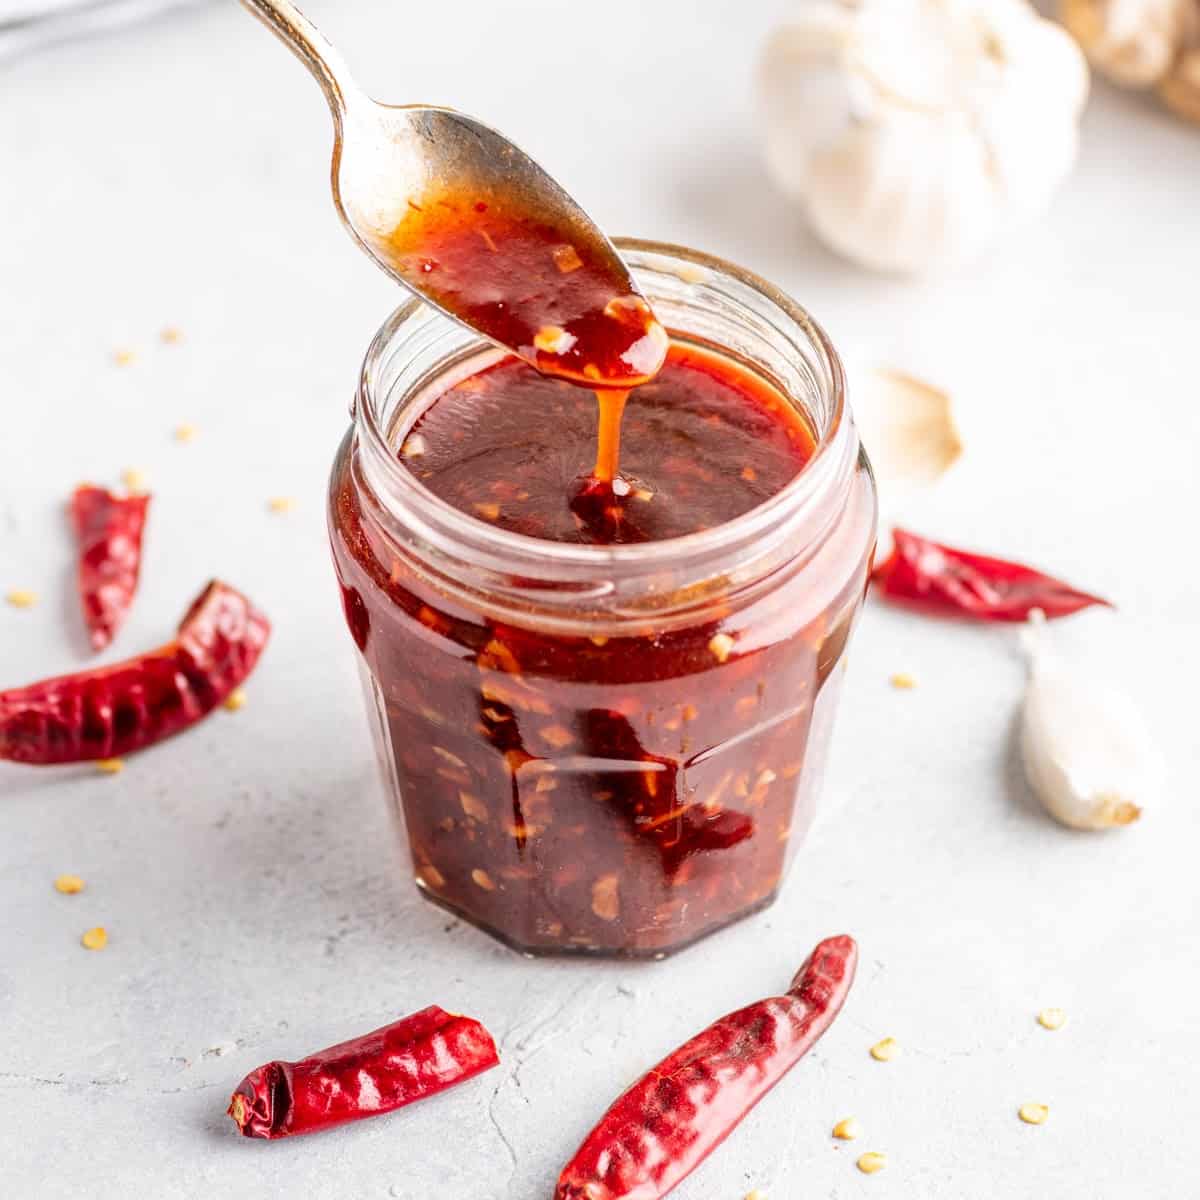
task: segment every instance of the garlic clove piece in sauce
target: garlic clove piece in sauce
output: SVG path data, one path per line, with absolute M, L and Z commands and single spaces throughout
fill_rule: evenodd
M 1045 810 L 1063 825 L 1082 830 L 1103 830 L 1130 825 L 1161 798 L 1166 778 L 1165 764 L 1145 722 L 1123 694 L 1079 670 L 1046 647 L 1045 631 L 1036 620 L 1025 637 L 1030 659 L 1029 681 L 1021 716 L 1020 745 L 1027 780 Z

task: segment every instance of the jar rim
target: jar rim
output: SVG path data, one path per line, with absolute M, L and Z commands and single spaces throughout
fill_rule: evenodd
M 827 334 L 802 305 L 781 289 L 759 275 L 719 257 L 672 243 L 622 237 L 612 239 L 620 251 L 706 270 L 731 279 L 761 296 L 802 332 L 819 357 L 828 390 L 829 412 L 807 463 L 783 488 L 751 509 L 712 528 L 653 542 L 605 545 L 558 542 L 509 531 L 470 516 L 430 490 L 398 458 L 380 418 L 381 399 L 374 384 L 393 339 L 403 325 L 423 311 L 437 312 L 415 295 L 393 311 L 373 338 L 361 366 L 355 416 L 376 465 L 384 472 L 391 500 L 402 505 L 408 516 L 417 508 L 429 519 L 418 521 L 425 539 L 469 545 L 493 568 L 538 577 L 551 573 L 555 578 L 597 571 L 643 573 L 684 560 L 716 561 L 733 547 L 748 544 L 823 493 L 845 471 L 847 422 L 844 367 Z

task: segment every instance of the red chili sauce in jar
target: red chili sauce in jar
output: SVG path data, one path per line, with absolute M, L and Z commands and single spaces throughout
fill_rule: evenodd
M 634 619 L 613 619 L 598 633 L 509 604 L 497 618 L 487 596 L 442 567 L 427 571 L 420 532 L 390 538 L 354 467 L 355 443 L 349 436 L 333 472 L 330 527 L 348 621 L 364 659 L 383 756 L 409 841 L 419 886 L 427 896 L 522 951 L 662 956 L 770 902 L 811 817 L 832 715 L 834 673 L 862 599 L 875 515 L 865 462 L 849 478 L 853 512 L 815 557 L 821 585 L 814 589 L 795 562 L 746 587 L 719 572 L 691 597 L 663 584 L 672 617 L 657 621 L 653 602 Z M 716 346 L 676 337 L 656 378 L 624 390 L 595 392 L 507 356 L 458 373 L 445 387 L 427 385 L 419 414 L 387 432 L 393 463 L 451 508 L 536 550 L 536 542 L 614 550 L 669 541 L 682 547 L 769 501 L 801 474 L 815 453 L 818 437 L 804 411 L 761 373 Z
M 597 453 L 597 396 L 587 389 L 541 375 L 521 361 L 510 358 L 468 378 L 441 395 L 414 426 L 400 449 L 401 460 L 429 489 L 455 507 L 513 533 L 560 542 L 626 544 L 680 537 L 732 520 L 776 493 L 802 469 L 815 448 L 812 429 L 778 392 L 719 355 L 694 347 L 674 346 L 657 378 L 630 391 L 622 413 L 619 466 L 606 483 L 587 470 Z

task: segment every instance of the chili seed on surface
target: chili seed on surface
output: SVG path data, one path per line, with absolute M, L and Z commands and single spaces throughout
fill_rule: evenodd
M 1039 1125 L 1045 1122 L 1049 1113 L 1048 1105 L 1036 1103 L 1027 1103 L 1020 1106 L 1018 1110 L 1018 1116 L 1022 1122 L 1033 1125 Z
M 540 737 L 556 749 L 562 749 L 571 744 L 574 740 L 572 733 L 561 725 L 550 725 L 542 728 L 539 732 Z
M 54 882 L 55 889 L 61 894 L 72 895 L 79 893 L 84 889 L 85 884 L 83 879 L 74 875 L 64 874 L 57 877 Z
M 549 354 L 560 355 L 570 350 L 577 340 L 571 333 L 559 326 L 546 325 L 540 328 L 533 337 L 533 343 L 536 349 Z
M 281 515 L 289 513 L 295 509 L 296 505 L 295 499 L 291 497 L 281 496 L 268 499 L 268 508 L 272 513 Z
M 889 681 L 892 687 L 898 690 L 912 690 L 917 686 L 915 677 L 907 673 L 895 673 L 890 676 Z
M 723 663 L 727 661 L 735 645 L 735 640 L 730 634 L 722 632 L 715 635 L 708 643 L 708 649 L 718 662 Z
M 38 601 L 38 595 L 34 591 L 25 589 L 11 589 L 6 594 L 6 601 L 12 607 L 20 609 L 28 609 L 34 607 Z
M 832 1136 L 840 1140 L 856 1140 L 861 1134 L 861 1125 L 855 1117 L 847 1117 L 837 1123 L 832 1130 Z
M 174 437 L 177 442 L 186 443 L 193 441 L 197 434 L 197 430 L 195 426 L 189 423 L 182 423 L 175 428 L 174 433 Z
M 1053 1031 L 1060 1029 L 1065 1024 L 1066 1015 L 1063 1009 L 1051 1006 L 1040 1011 L 1037 1018 L 1038 1022 L 1043 1028 Z
M 746 1195 L 745 1200 L 768 1200 L 767 1194 L 761 1190 L 755 1189 Z
M 858 1170 L 865 1174 L 874 1174 L 884 1169 L 887 1164 L 887 1158 L 885 1154 L 878 1152 L 867 1152 L 860 1156 L 856 1163 Z
M 899 1044 L 894 1037 L 886 1037 L 871 1047 L 870 1052 L 871 1057 L 877 1061 L 884 1062 L 892 1061 L 899 1054 L 900 1048 Z
M 568 243 L 555 246 L 551 252 L 554 263 L 560 272 L 566 274 L 578 269 L 584 265 L 583 261 L 574 245 Z
M 592 889 L 592 909 L 595 915 L 601 919 L 610 922 L 616 920 L 619 914 L 619 882 L 617 874 L 609 874 L 596 879 Z
M 487 520 L 498 520 L 501 510 L 499 504 L 495 502 L 475 502 L 473 507 L 480 516 Z
M 444 888 L 446 881 L 441 872 L 431 865 L 423 865 L 418 872 L 418 881 L 436 889 Z
M 124 367 L 132 365 L 137 360 L 137 355 L 135 351 L 125 348 L 114 350 L 112 357 L 114 364 L 119 367 Z
M 100 950 L 106 947 L 108 939 L 107 930 L 103 927 L 94 927 L 84 932 L 80 939 L 83 947 L 89 950 Z
M 477 797 L 467 791 L 459 791 L 460 805 L 466 815 L 481 823 L 486 823 L 489 818 L 488 810 L 485 804 Z
M 247 695 L 243 689 L 237 688 L 228 695 L 223 702 L 223 706 L 227 711 L 234 712 L 238 711 L 246 705 L 247 701 Z
M 114 775 L 121 773 L 124 768 L 124 761 L 119 758 L 109 758 L 95 761 L 95 770 L 101 774 Z
M 162 343 L 169 345 L 176 345 L 183 341 L 183 333 L 178 327 L 168 326 L 162 329 L 160 333 L 160 339 Z
M 135 494 L 144 493 L 147 489 L 147 478 L 144 472 L 136 468 L 126 468 L 121 475 L 122 482 L 128 492 Z
M 471 876 L 474 883 L 482 889 L 489 892 L 496 890 L 496 885 L 487 871 L 477 868 L 472 871 Z

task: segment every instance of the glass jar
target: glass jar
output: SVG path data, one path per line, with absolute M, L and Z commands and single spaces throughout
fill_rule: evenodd
M 771 903 L 814 816 L 846 646 L 866 588 L 877 518 L 873 479 L 845 404 L 842 367 L 826 336 L 799 306 L 764 281 L 718 259 L 673 246 L 622 240 L 619 247 L 672 338 L 718 351 L 773 384 L 812 424 L 818 449 L 802 472 L 768 501 L 727 523 L 686 537 L 635 545 L 599 546 L 549 542 L 508 532 L 462 513 L 428 491 L 399 460 L 397 447 L 439 393 L 502 357 L 495 348 L 419 301 L 405 304 L 386 321 L 365 358 L 352 422 L 333 466 L 329 516 L 334 558 L 388 789 L 406 832 L 418 885 L 427 897 L 521 951 L 660 957 Z

